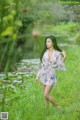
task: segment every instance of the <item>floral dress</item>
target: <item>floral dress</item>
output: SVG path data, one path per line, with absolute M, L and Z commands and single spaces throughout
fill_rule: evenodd
M 53 52 L 51 57 L 49 61 L 48 56 L 48 48 L 44 53 L 43 55 L 42 62 L 39 69 L 37 74 L 36 79 L 39 78 L 40 78 L 40 81 L 45 85 L 56 85 L 57 81 L 56 76 L 56 70 L 66 70 L 65 63 L 64 65 L 63 59 L 61 54 L 63 54 L 57 50 L 56 50 Z

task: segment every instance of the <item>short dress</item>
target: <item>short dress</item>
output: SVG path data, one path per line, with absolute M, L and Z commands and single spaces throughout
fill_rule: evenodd
M 63 61 L 62 54 L 62 53 L 57 50 L 54 50 L 50 59 L 49 61 L 48 58 L 48 48 L 44 53 L 42 58 L 42 62 L 38 70 L 38 72 L 36 76 L 36 79 L 40 78 L 41 83 L 43 83 L 45 85 L 56 85 L 57 81 L 56 74 L 56 70 L 66 70 L 66 67 Z

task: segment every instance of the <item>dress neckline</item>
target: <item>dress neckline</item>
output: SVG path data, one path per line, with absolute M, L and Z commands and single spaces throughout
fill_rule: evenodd
M 51 61 L 51 59 L 53 55 L 56 51 L 56 49 L 54 50 L 53 51 L 51 56 L 49 60 L 48 57 L 48 52 L 49 50 L 47 48 L 47 57 L 48 61 Z

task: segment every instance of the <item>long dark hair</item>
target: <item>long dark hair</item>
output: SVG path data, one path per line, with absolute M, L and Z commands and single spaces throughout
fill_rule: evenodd
M 56 39 L 56 37 L 52 35 L 49 36 L 48 35 L 45 39 L 44 46 L 44 48 L 42 52 L 40 58 L 41 63 L 42 61 L 42 59 L 44 52 L 47 50 L 46 41 L 49 37 L 52 41 L 53 44 L 54 42 L 54 49 L 55 49 L 61 52 L 62 50 L 58 47 Z

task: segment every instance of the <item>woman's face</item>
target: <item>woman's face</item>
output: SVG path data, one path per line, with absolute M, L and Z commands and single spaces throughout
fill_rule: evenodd
M 49 48 L 53 46 L 52 40 L 49 38 L 47 38 L 46 43 L 47 48 Z

